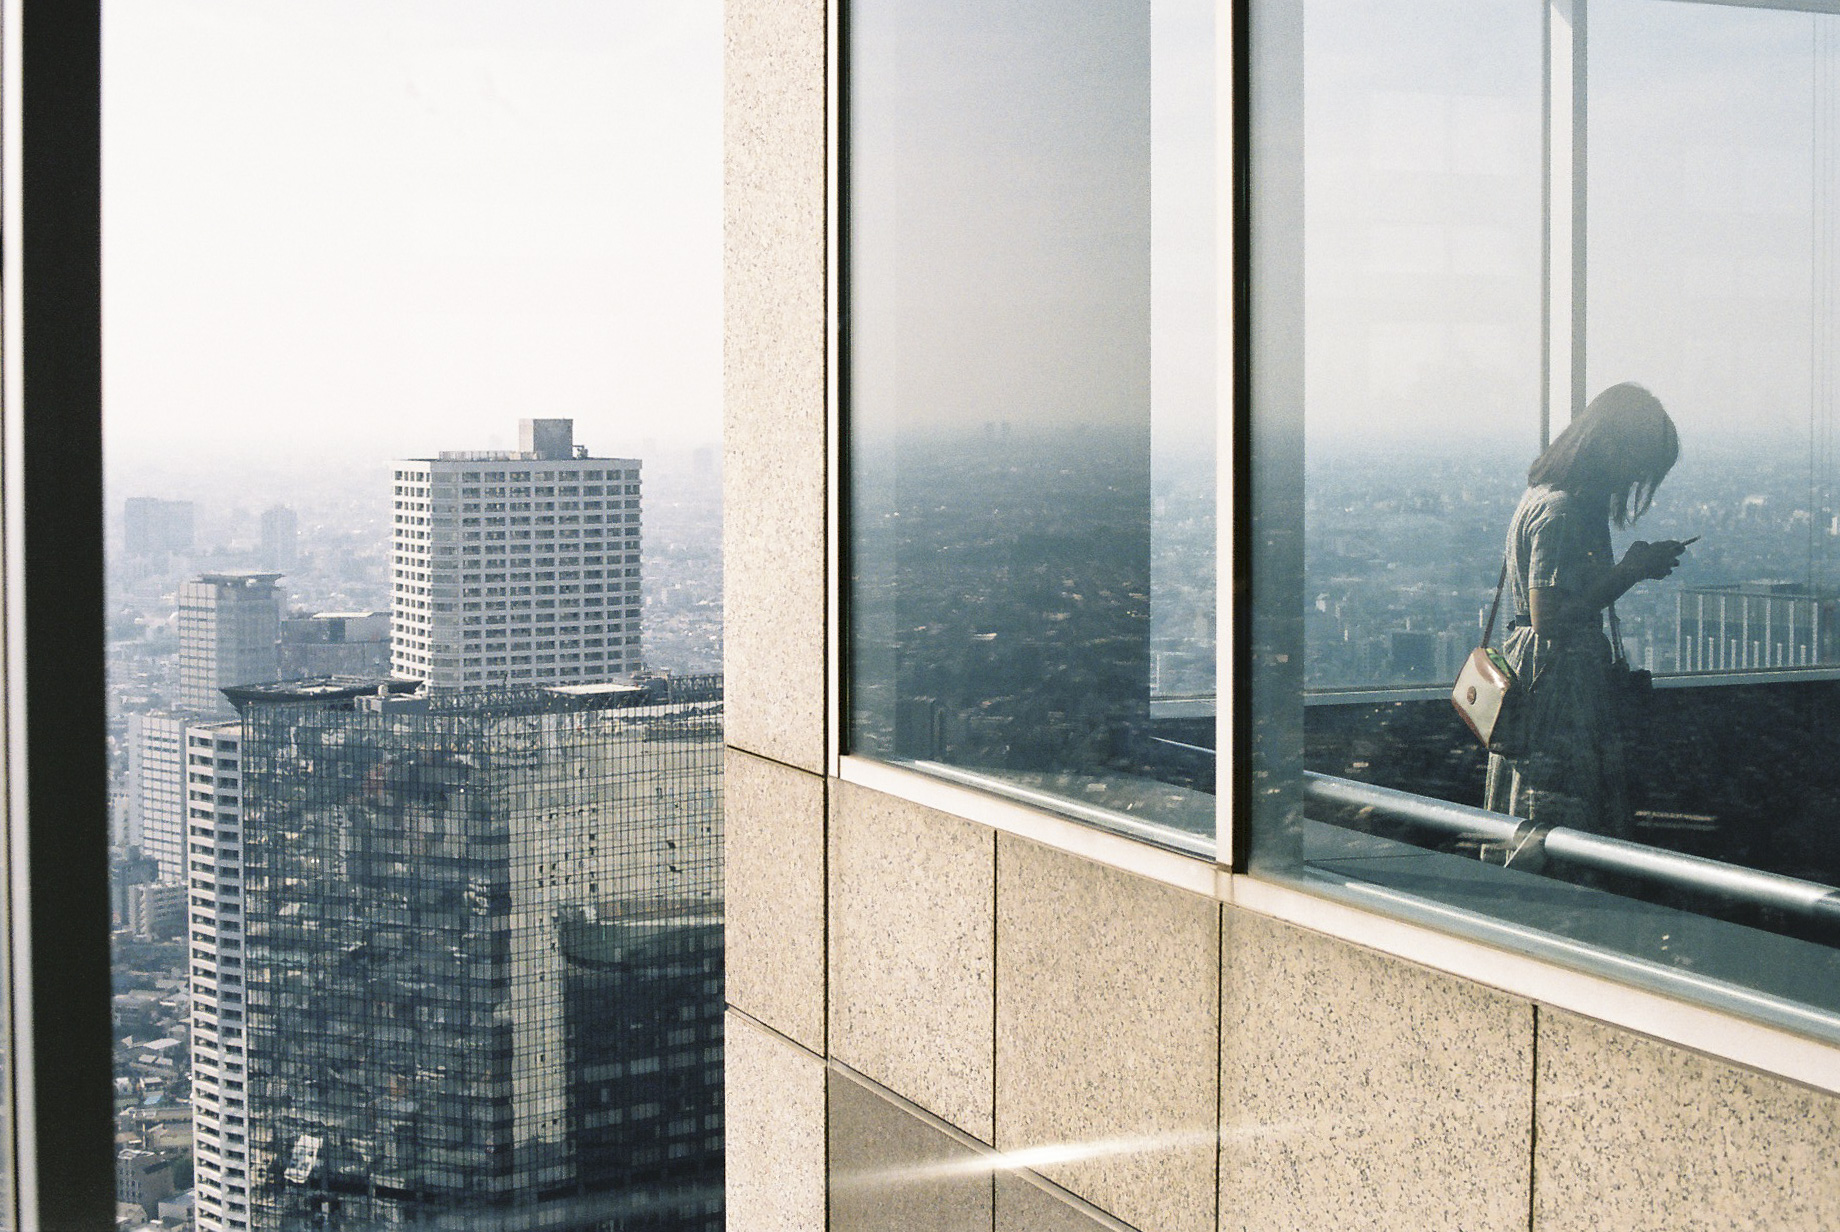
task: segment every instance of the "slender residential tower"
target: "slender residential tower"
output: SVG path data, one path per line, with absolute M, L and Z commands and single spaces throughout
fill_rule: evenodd
M 277 583 L 282 575 L 270 572 L 207 573 L 181 584 L 178 595 L 179 680 L 169 709 L 129 715 L 129 841 L 159 863 L 160 881 L 175 884 L 186 879 L 187 769 L 181 746 L 187 724 L 234 716 L 220 689 L 228 686 L 271 682 L 279 677 L 282 597 Z
M 185 855 L 189 970 L 196 1223 L 199 1232 L 246 1232 L 250 1227 L 242 874 L 241 723 L 227 721 L 184 726 L 182 737 L 187 792 Z

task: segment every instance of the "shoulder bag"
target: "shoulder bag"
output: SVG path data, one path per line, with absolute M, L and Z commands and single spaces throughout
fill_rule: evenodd
M 1508 563 L 1505 557 L 1479 647 L 1472 651 L 1458 677 L 1451 695 L 1454 708 L 1482 745 L 1493 753 L 1510 757 L 1519 755 L 1524 726 L 1520 720 L 1526 703 L 1526 690 L 1505 656 L 1490 646 L 1504 588 Z

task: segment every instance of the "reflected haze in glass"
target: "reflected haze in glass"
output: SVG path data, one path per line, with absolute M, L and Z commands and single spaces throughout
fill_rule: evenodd
M 1207 844 L 1213 833 L 1215 279 L 1212 7 L 1195 3 L 1034 5 L 872 0 L 851 8 L 846 292 L 850 444 L 850 751 L 919 765 L 990 789 L 1041 793 L 1091 819 L 1136 818 Z

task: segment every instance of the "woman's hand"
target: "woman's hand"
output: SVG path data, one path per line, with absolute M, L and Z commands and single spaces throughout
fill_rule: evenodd
M 1628 548 L 1619 566 L 1631 578 L 1657 580 L 1667 577 L 1678 567 L 1685 545 L 1679 541 L 1668 540 L 1654 543 L 1636 541 Z
M 1622 595 L 1640 580 L 1665 578 L 1677 568 L 1687 543 L 1669 540 L 1653 543 L 1638 541 L 1631 544 L 1621 561 L 1592 587 L 1577 596 L 1551 588 L 1535 586 L 1529 590 L 1529 614 L 1531 626 L 1537 635 L 1550 636 L 1561 632 L 1568 627 L 1593 625 L 1604 608 Z

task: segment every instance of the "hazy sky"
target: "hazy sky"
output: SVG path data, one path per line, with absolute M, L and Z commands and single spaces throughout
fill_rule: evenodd
M 373 457 L 508 444 L 520 415 L 575 415 L 580 439 L 604 453 L 713 441 L 720 430 L 720 0 L 300 1 L 114 0 L 105 7 L 105 295 L 107 424 L 112 462 L 181 453 L 247 458 Z M 1316 435 L 1529 435 L 1538 413 L 1539 11 L 1517 0 L 1412 0 L 1391 5 L 1317 4 L 1310 8 L 1311 421 Z M 1627 0 L 1593 5 L 1591 388 L 1628 378 L 1650 382 L 1696 440 L 1727 432 L 1804 433 L 1809 411 L 1812 25 L 1807 15 Z M 927 279 L 944 310 L 906 340 L 922 351 L 1049 352 L 1075 334 L 1064 314 L 1104 272 L 1090 256 L 1072 272 L 1040 251 L 1069 221 L 1062 184 L 1009 146 L 1010 174 L 1064 201 L 1051 225 L 938 210 L 942 241 L 983 264 L 977 277 Z M 1143 383 L 1142 355 L 1083 342 L 1070 362 L 1011 363 L 998 377 L 1031 389 L 927 388 L 901 365 L 882 365 L 931 416 L 998 417 L 1031 400 L 1059 411 Z M 1180 380 L 1168 357 L 1209 349 L 1175 327 L 1207 315 L 1157 298 L 1158 412 L 1210 405 L 1204 380 Z M 1177 234 L 1169 203 L 1208 199 L 1167 180 L 1177 107 L 1157 96 L 1156 235 Z M 991 291 L 1044 277 L 1061 312 L 993 328 Z M 1065 75 L 1041 74 L 1034 100 L 1044 115 L 1076 107 Z M 1210 294 L 1176 277 L 1196 260 L 1157 263 L 1155 296 Z M 968 65 L 1028 79 L 989 37 Z M 1143 308 L 1110 291 L 1088 298 L 1095 322 Z M 1164 67 L 1184 2 L 1157 0 Z M 1077 125 L 1066 168 L 1110 129 Z M 907 98 L 908 145 L 923 135 L 924 99 Z M 934 173 L 923 201 L 951 201 L 951 177 Z M 1141 141 L 1143 99 L 1134 96 L 1132 137 Z M 1102 214 L 1106 193 L 1074 176 Z M 1054 147 L 1025 132 L 1034 161 Z
M 1001 0 L 881 1 L 853 9 L 852 368 L 858 441 L 897 429 L 1102 424 L 1151 429 L 1192 454 L 1211 452 L 1216 350 L 1212 3 L 1207 0 Z
M 578 439 L 600 454 L 716 441 L 720 430 L 720 0 L 475 0 L 255 3 L 244 0 L 111 0 L 104 13 L 104 277 L 106 445 L 113 470 L 184 451 L 263 460 L 393 456 L 453 448 L 513 447 L 520 416 L 575 416 Z

